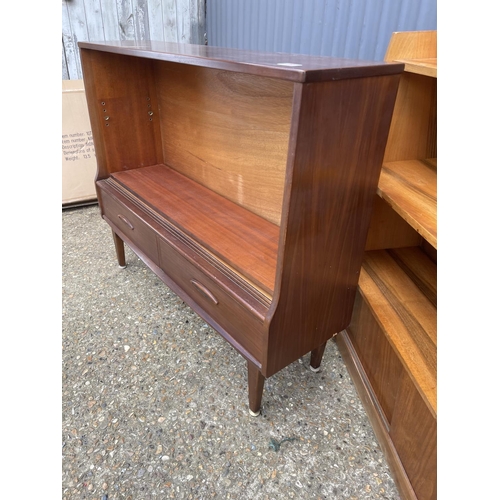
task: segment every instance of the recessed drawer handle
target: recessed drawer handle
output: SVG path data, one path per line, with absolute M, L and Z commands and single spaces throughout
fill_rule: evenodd
M 118 218 L 126 224 L 129 228 L 133 230 L 134 228 L 134 227 L 130 221 L 125 217 L 119 213 Z
M 191 283 L 203 294 L 213 302 L 217 305 L 218 301 L 216 297 L 203 285 L 196 280 L 195 279 L 191 279 Z

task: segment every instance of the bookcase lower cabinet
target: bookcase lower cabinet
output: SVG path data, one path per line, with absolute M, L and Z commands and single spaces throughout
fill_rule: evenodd
M 372 208 L 403 64 L 251 52 L 175 43 L 80 42 L 81 60 L 98 165 L 96 188 L 102 216 L 111 227 L 119 265 L 125 266 L 124 242 L 176 293 L 248 361 L 249 412 L 259 414 L 265 379 L 311 351 L 313 369 L 319 366 L 326 341 L 350 323 Z
M 351 322 L 336 338 L 340 350 L 370 418 L 374 431 L 392 469 L 394 478 L 404 499 L 435 500 L 437 495 L 437 183 L 436 101 L 437 77 L 437 31 L 394 32 L 387 50 L 385 61 L 402 61 L 406 66 L 401 78 L 375 201 Z

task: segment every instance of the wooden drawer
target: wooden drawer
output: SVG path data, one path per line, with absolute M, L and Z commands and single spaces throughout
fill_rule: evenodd
M 140 214 L 140 209 L 133 210 L 132 207 L 124 205 L 126 199 L 120 200 L 116 196 L 106 189 L 100 189 L 100 194 L 101 210 L 104 218 L 117 232 L 119 236 L 127 242 L 136 253 L 143 254 L 153 261 L 157 265 L 159 264 L 157 243 L 154 230 L 147 224 Z
M 241 351 L 239 345 L 260 363 L 262 362 L 263 326 L 263 320 L 248 307 L 241 298 L 237 298 L 223 284 L 226 278 L 217 270 L 198 255 L 192 255 L 174 237 L 168 242 L 159 237 L 160 267 L 192 300 L 191 307 L 210 324 L 236 348 Z

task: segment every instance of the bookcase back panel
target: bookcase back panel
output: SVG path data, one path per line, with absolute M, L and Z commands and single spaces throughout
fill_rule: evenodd
M 280 224 L 292 107 L 293 83 L 259 76 L 159 61 L 156 66 L 156 75 L 161 121 L 164 163 L 228 199 L 276 224 Z
M 152 61 L 113 53 L 82 50 L 82 62 L 85 74 L 89 76 L 85 80 L 86 93 L 92 125 L 98 166 L 98 179 L 105 178 L 114 172 L 154 165 L 161 162 L 162 155 L 154 75 Z

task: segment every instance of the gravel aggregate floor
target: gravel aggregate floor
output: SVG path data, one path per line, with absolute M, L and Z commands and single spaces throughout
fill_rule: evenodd
M 160 281 L 133 252 L 126 247 L 127 268 L 121 270 L 117 265 L 110 229 L 100 216 L 97 205 L 62 211 L 62 309 L 63 313 L 62 348 L 62 498 L 106 500 L 120 499 L 139 500 L 156 498 L 195 499 L 400 499 L 390 471 L 335 343 L 328 342 L 320 373 L 308 370 L 308 357 L 297 361 L 265 382 L 262 415 L 256 419 L 248 415 L 247 404 L 246 364 L 240 355 Z

